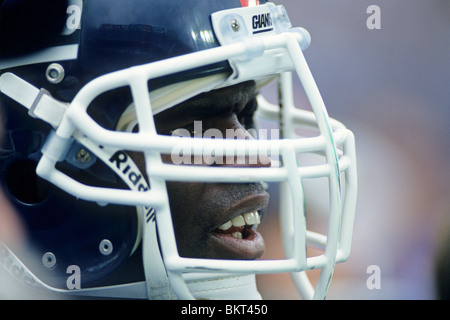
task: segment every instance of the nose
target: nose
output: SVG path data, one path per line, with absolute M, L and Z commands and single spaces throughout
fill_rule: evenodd
M 268 154 L 267 150 L 261 150 L 256 148 L 252 148 L 251 141 L 256 139 L 253 135 L 240 124 L 235 115 L 225 118 L 221 118 L 216 121 L 211 121 L 210 125 L 211 125 L 220 130 L 224 139 L 239 140 L 250 140 L 250 150 L 248 154 L 244 155 L 235 155 L 234 148 L 223 153 L 223 157 L 219 158 L 215 157 L 213 165 L 235 167 L 271 167 L 271 160 Z

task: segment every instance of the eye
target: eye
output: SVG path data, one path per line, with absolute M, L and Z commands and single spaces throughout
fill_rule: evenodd
M 184 128 L 178 128 L 174 130 L 170 130 L 169 134 L 165 133 L 167 135 L 174 136 L 185 137 L 189 137 L 190 135 L 190 131 Z
M 193 126 L 194 125 L 182 128 L 179 128 L 172 130 L 167 134 L 173 136 L 186 137 L 192 137 L 196 135 L 197 133 Z
M 194 122 L 181 128 L 177 128 L 169 131 L 168 135 L 184 137 L 188 137 L 203 136 L 205 129 L 204 129 L 201 121 L 194 121 Z

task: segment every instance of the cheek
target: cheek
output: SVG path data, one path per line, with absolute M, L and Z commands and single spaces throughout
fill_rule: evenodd
M 167 187 L 172 217 L 176 233 L 181 236 L 181 233 L 185 234 L 189 231 L 193 231 L 198 224 L 196 222 L 200 208 L 201 200 L 204 188 L 204 184 L 194 183 L 168 182 Z
M 206 234 L 202 227 L 199 219 L 200 217 L 199 212 L 201 209 L 201 199 L 203 191 L 203 184 L 192 183 L 168 182 L 167 187 L 169 198 L 170 206 L 178 250 L 181 256 L 188 257 L 199 257 L 205 254 L 202 252 L 203 248 L 204 238 Z

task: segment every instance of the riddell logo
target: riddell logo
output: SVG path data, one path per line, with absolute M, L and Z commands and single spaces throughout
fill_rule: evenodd
M 259 0 L 240 0 L 242 7 L 249 7 L 259 5 Z

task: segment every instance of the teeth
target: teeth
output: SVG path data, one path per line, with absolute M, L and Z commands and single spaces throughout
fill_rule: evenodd
M 246 226 L 245 225 L 246 223 L 244 217 L 241 215 L 236 217 L 231 220 L 233 226 L 238 227 Z
M 227 230 L 232 227 L 232 223 L 231 220 L 227 222 L 220 226 L 219 229 L 223 230 Z
M 233 226 L 237 227 L 241 227 L 246 225 L 250 226 L 251 225 L 259 224 L 260 223 L 260 219 L 259 215 L 257 211 L 253 211 L 236 217 L 220 226 L 219 229 L 223 230 L 227 230 Z M 234 236 L 238 238 L 239 238 L 239 235 L 232 234 Z M 242 233 L 240 236 L 242 237 Z M 240 232 L 235 232 L 238 233 Z
M 259 214 L 255 211 L 256 212 L 252 212 L 244 214 L 243 216 L 245 220 L 246 224 L 251 225 L 258 224 L 260 223 Z
M 232 233 L 232 236 L 238 239 L 243 239 L 242 233 L 240 232 L 234 232 L 236 233 Z

